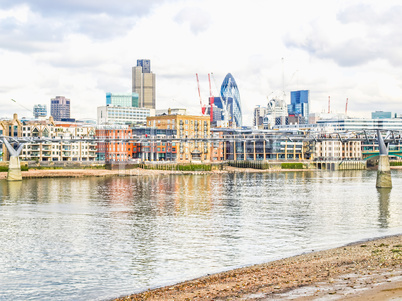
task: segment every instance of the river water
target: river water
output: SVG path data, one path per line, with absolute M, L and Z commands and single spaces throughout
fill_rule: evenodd
M 15 182 L 0 181 L 0 300 L 104 300 L 139 291 L 237 267 L 269 261 L 314 250 L 325 249 L 368 238 L 402 233 L 402 172 L 393 171 L 393 190 L 379 190 L 375 188 L 376 172 L 370 171 L 306 171 L 302 172 L 220 174 L 208 175 L 167 175 L 163 176 L 60 179 L 32 179 Z

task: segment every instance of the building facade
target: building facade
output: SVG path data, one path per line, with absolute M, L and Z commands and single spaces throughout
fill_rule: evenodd
M 150 60 L 137 60 L 137 66 L 132 68 L 132 92 L 138 93 L 139 97 L 139 107 L 143 108 L 154 109 L 156 108 L 156 81 L 155 74 L 151 72 Z
M 69 119 L 70 117 L 70 99 L 68 99 L 63 96 L 55 96 L 57 97 L 51 99 L 51 115 L 54 119 L 56 121 L 61 121 L 61 119 Z
M 299 90 L 297 91 L 291 91 L 291 104 L 288 105 L 288 112 L 289 116 L 293 116 L 298 117 L 300 121 L 300 123 L 304 123 L 304 124 L 308 123 L 309 113 L 309 90 Z M 300 117 L 301 117 L 303 118 L 301 120 Z
M 138 93 L 133 93 L 135 92 L 123 94 L 125 93 L 112 93 L 108 92 L 107 94 L 106 92 L 106 105 L 110 105 L 124 107 L 139 107 L 139 97 Z
M 178 115 L 160 115 L 162 116 L 148 117 L 147 120 L 147 127 L 151 127 L 159 129 L 167 129 L 176 130 L 176 137 L 183 139 L 188 138 L 189 140 L 185 142 L 180 141 L 170 147 L 174 147 L 177 152 L 176 162 L 205 161 L 210 160 L 210 147 L 209 142 L 193 140 L 194 139 L 210 138 L 210 116 Z
M 47 107 L 46 105 L 36 104 L 33 108 L 33 114 L 35 119 L 44 118 L 48 117 L 47 116 Z
M 115 124 L 126 125 L 145 125 L 147 117 L 153 116 L 156 114 L 154 109 L 134 107 L 121 107 L 119 106 L 109 105 L 107 106 L 102 106 L 97 108 L 97 119 L 98 125 L 111 125 Z

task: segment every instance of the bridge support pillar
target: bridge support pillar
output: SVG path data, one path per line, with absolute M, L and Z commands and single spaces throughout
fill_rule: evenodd
M 379 158 L 379 163 L 378 167 L 377 176 L 376 187 L 379 188 L 392 188 L 392 183 L 389 159 L 388 155 L 380 155 Z
M 9 166 L 8 170 L 7 179 L 9 181 L 20 181 L 22 180 L 21 165 L 18 156 L 10 156 Z

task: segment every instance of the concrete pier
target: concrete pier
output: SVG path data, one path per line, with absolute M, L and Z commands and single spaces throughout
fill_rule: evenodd
M 10 158 L 8 171 L 7 178 L 8 181 L 20 181 L 22 180 L 21 165 L 18 156 L 11 156 Z
M 388 152 L 388 151 L 381 134 L 380 130 L 377 130 L 377 134 L 379 146 L 379 162 L 377 176 L 376 187 L 379 188 L 392 188 L 392 184 L 389 159 Z
M 377 176 L 376 187 L 379 188 L 392 188 L 392 183 L 389 159 L 388 155 L 380 155 L 379 158 L 379 163 L 378 167 Z

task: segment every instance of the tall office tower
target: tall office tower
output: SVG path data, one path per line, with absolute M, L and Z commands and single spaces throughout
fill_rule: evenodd
M 139 97 L 139 107 L 143 107 L 151 109 L 155 109 L 156 105 L 155 94 L 155 74 L 151 72 L 150 64 L 150 60 L 137 60 L 137 66 L 132 68 L 132 92 L 138 93 Z
M 57 97 L 51 99 L 51 115 L 55 121 L 61 121 L 62 118 L 70 118 L 70 99 L 68 99 L 63 96 L 55 96 Z
M 41 117 L 46 117 L 47 115 L 47 109 L 46 105 L 36 104 L 35 106 L 34 104 L 33 110 L 34 118 L 37 119 Z
M 308 122 L 309 112 L 309 90 L 301 90 L 297 91 L 291 91 L 291 103 L 288 107 L 288 112 L 289 116 L 291 116 L 298 117 L 301 122 L 299 123 L 306 123 Z

